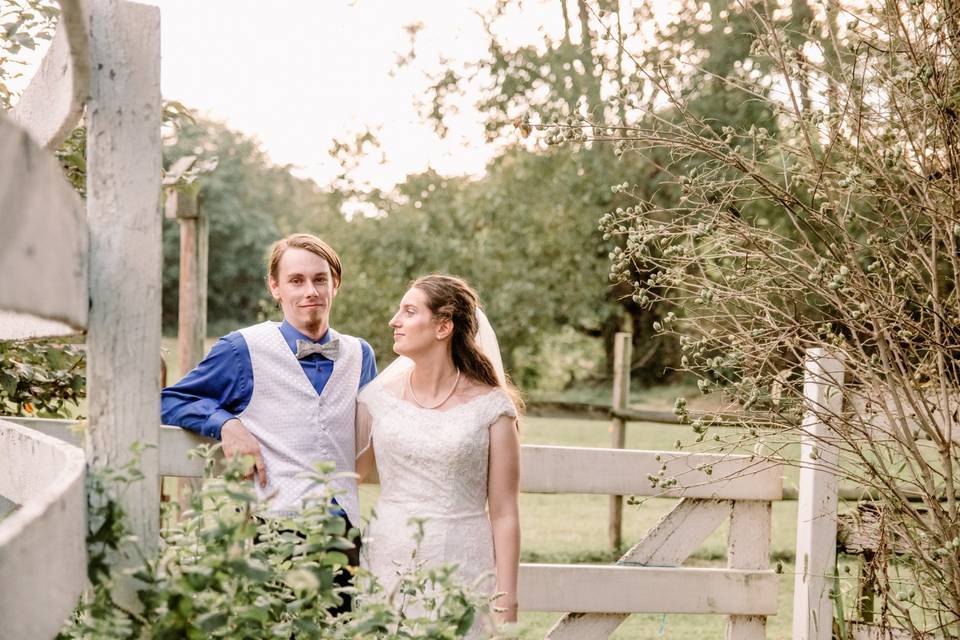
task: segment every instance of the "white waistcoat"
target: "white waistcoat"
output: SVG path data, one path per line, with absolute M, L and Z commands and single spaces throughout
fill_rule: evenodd
M 298 477 L 313 470 L 317 461 L 335 462 L 335 473 L 355 472 L 355 430 L 356 400 L 361 371 L 362 351 L 359 339 L 333 332 L 340 340 L 340 353 L 322 393 L 318 394 L 279 330 L 279 322 L 265 322 L 239 330 L 249 349 L 253 373 L 253 388 L 250 403 L 238 418 L 259 442 L 266 469 L 267 487 L 256 486 L 258 498 L 268 501 L 267 515 L 288 515 L 301 509 L 304 497 L 321 487 L 308 478 Z M 338 492 L 336 498 L 354 525 L 359 525 L 359 505 L 357 483 L 353 478 L 337 478 L 330 481 Z

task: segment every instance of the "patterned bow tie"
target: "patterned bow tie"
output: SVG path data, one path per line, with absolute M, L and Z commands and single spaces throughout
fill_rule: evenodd
M 296 343 L 297 347 L 296 358 L 301 359 L 313 354 L 319 354 L 334 362 L 338 358 L 340 351 L 340 347 L 339 338 L 332 338 L 329 342 L 322 344 L 310 342 L 298 339 Z

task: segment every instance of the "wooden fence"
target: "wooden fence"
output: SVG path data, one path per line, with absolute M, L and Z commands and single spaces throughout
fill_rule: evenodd
M 521 491 L 531 493 L 573 493 L 650 496 L 678 498 L 678 505 L 613 565 L 522 564 L 520 572 L 520 601 L 522 610 L 567 612 L 548 634 L 547 638 L 605 638 L 632 613 L 691 613 L 728 615 L 730 639 L 764 638 L 765 616 L 776 614 L 778 577 L 768 566 L 771 502 L 782 497 L 782 469 L 748 456 L 523 445 Z M 186 457 L 189 450 L 209 440 L 176 427 L 163 426 L 159 438 L 159 472 L 165 476 L 198 477 L 203 473 L 202 461 Z M 731 519 L 727 568 L 684 568 L 680 564 L 727 518 Z M 15 422 L 68 442 L 79 443 L 84 436 L 74 421 L 15 418 Z M 647 475 L 658 475 L 665 466 L 662 476 L 676 479 L 676 484 L 665 490 L 653 487 Z
M 45 434 L 0 419 L 0 494 L 20 507 L 0 522 L 0 636 L 7 638 L 51 638 L 58 632 L 86 585 L 85 460 L 83 450 Z
M 770 501 L 783 499 L 781 468 L 747 456 L 525 445 L 522 449 L 522 491 L 532 493 L 576 493 L 670 497 L 680 499 L 676 507 L 613 566 L 524 564 L 521 569 L 521 606 L 526 610 L 570 612 L 550 631 L 549 638 L 592 638 L 607 636 L 631 612 L 730 614 L 732 629 L 737 629 L 742 616 L 769 616 L 776 612 L 776 580 L 768 569 Z M 809 407 L 800 426 L 802 466 L 800 473 L 794 597 L 794 640 L 831 638 L 833 614 L 829 593 L 836 560 L 838 532 L 837 502 L 844 497 L 834 472 L 836 457 L 830 418 L 841 415 L 842 363 L 820 350 L 808 351 L 804 392 Z M 163 426 L 159 434 L 159 474 L 195 478 L 203 473 L 201 461 L 187 458 L 187 451 L 208 440 L 176 427 Z M 731 518 L 727 569 L 685 569 L 678 566 L 725 518 Z M 74 421 L 8 418 L 0 434 L 16 424 L 77 446 L 82 445 L 83 435 Z M 11 476 L 23 484 L 41 488 L 47 481 L 44 465 L 19 465 Z M 840 535 L 842 548 L 870 552 L 870 539 L 850 540 L 845 532 Z M 649 476 L 677 478 L 677 484 L 665 490 L 651 486 Z M 0 495 L 32 499 L 7 481 L 0 483 Z M 852 637 L 869 637 L 877 630 L 866 625 L 851 625 Z M 73 547 L 81 538 L 75 527 L 58 520 L 54 528 L 74 532 Z M 759 617 L 742 637 L 762 637 Z M 12 552 L 0 543 L 0 585 L 4 579 L 2 559 Z M 35 467 L 40 474 L 35 481 L 25 481 Z M 54 441 L 38 436 L 42 447 Z M 7 520 L 0 534 L 12 524 Z M 18 436 L 23 447 L 23 429 Z

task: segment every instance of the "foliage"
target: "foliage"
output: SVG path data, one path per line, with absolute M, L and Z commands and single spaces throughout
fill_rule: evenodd
M 85 392 L 85 355 L 82 345 L 64 342 L 62 338 L 53 340 L 0 341 L 0 415 L 10 415 L 48 418 L 69 417 L 74 415 Z
M 24 66 L 25 51 L 35 51 L 40 41 L 52 39 L 55 26 L 55 19 L 59 12 L 59 8 L 53 0 L 4 0 L 0 5 L 0 67 L 0 108 L 9 108 L 15 96 L 9 85 L 10 80 L 19 78 L 21 74 L 18 68 Z
M 84 199 L 86 195 L 86 126 L 78 126 L 72 130 L 70 134 L 59 146 L 55 151 L 55 155 L 64 172 L 64 176 L 72 187 Z
M 478 206 L 492 212 L 504 231 L 494 239 L 502 244 L 487 271 L 502 265 L 491 290 L 516 319 L 516 332 L 510 332 L 511 318 L 495 318 L 505 328 L 507 355 L 514 349 L 537 368 L 543 364 L 531 359 L 560 329 L 569 327 L 601 341 L 606 357 L 603 372 L 612 371 L 614 333 L 624 330 L 633 332 L 634 376 L 647 383 L 660 382 L 679 366 L 680 348 L 674 337 L 650 330 L 671 309 L 662 305 L 642 305 L 632 298 L 630 288 L 615 280 L 611 287 L 604 275 L 609 252 L 622 249 L 619 236 L 599 233 L 589 225 L 605 211 L 628 208 L 630 197 L 609 185 L 628 183 L 662 203 L 676 203 L 680 196 L 664 166 L 671 160 L 660 152 L 612 157 L 592 140 L 606 140 L 615 135 L 612 126 L 630 118 L 640 104 L 649 105 L 655 96 L 644 92 L 626 97 L 641 60 L 660 67 L 682 58 L 705 61 L 702 73 L 670 74 L 673 90 L 685 96 L 689 105 L 716 121 L 756 124 L 773 119 L 770 110 L 737 87 L 717 79 L 743 63 L 749 52 L 750 39 L 739 32 L 749 13 L 724 6 L 705 19 L 700 3 L 672 3 L 681 18 L 664 26 L 652 37 L 644 31 L 659 21 L 648 4 L 639 6 L 631 21 L 616 0 L 554 2 L 542 11 L 554 14 L 563 29 L 520 46 L 501 34 L 501 23 L 511 24 L 517 4 L 501 0 L 482 16 L 489 39 L 487 55 L 460 68 L 444 62 L 433 78 L 422 112 L 442 135 L 446 130 L 445 117 L 468 92 L 480 96 L 476 106 L 483 115 L 489 139 L 506 148 L 489 166 L 486 177 L 471 187 L 480 199 Z M 543 140 L 528 136 L 534 127 L 551 123 L 563 130 Z M 577 143 L 577 154 L 553 154 L 548 145 L 560 141 Z M 630 265 L 635 280 L 650 277 L 650 266 L 638 260 Z M 582 123 L 590 123 L 591 141 L 577 136 Z M 522 290 L 520 296 L 502 295 L 500 286 Z M 537 370 L 521 370 L 526 381 L 537 380 Z M 728 31 L 705 29 L 711 20 Z M 538 304 L 517 304 L 534 296 Z M 616 37 L 632 48 L 614 46 Z
M 808 347 L 825 346 L 845 363 L 844 412 L 836 416 L 826 407 L 807 407 L 834 428 L 837 437 L 821 442 L 810 458 L 878 496 L 886 537 L 906 544 L 911 554 L 891 564 L 889 549 L 875 558 L 883 623 L 905 627 L 913 633 L 956 628 L 960 621 L 960 562 L 955 551 L 960 529 L 957 498 L 960 452 L 955 435 L 960 377 L 960 307 L 958 245 L 960 241 L 957 90 L 960 80 L 956 48 L 957 16 L 954 5 L 938 0 L 887 1 L 878 3 L 746 7 L 751 42 L 746 59 L 720 74 L 701 59 L 668 68 L 658 61 L 642 67 L 619 101 L 649 106 L 629 111 L 614 130 L 599 130 L 592 122 L 549 126 L 552 141 L 611 139 L 616 155 L 662 156 L 680 200 L 665 201 L 629 183 L 614 186 L 635 199 L 629 207 L 608 212 L 600 221 L 603 232 L 622 243 L 612 256 L 611 276 L 633 288 L 633 297 L 643 305 L 664 304 L 672 310 L 654 330 L 678 336 L 683 348 L 683 367 L 699 375 L 703 393 L 721 388 L 745 409 L 770 408 L 779 426 L 797 424 L 802 393 L 802 361 Z M 734 89 L 776 117 L 774 126 L 720 120 L 695 105 L 700 88 L 677 89 L 698 73 Z M 777 459 L 778 442 L 791 440 L 795 434 L 751 431 L 731 443 L 714 434 L 717 448 L 756 442 Z M 697 441 L 703 442 L 712 424 L 694 420 Z M 637 263 L 652 270 L 647 279 L 635 278 Z M 839 464 L 830 463 L 829 451 L 839 451 Z M 719 17 L 720 2 L 709 7 Z
M 230 330 L 256 321 L 260 301 L 269 297 L 266 288 L 266 253 L 270 244 L 282 235 L 297 230 L 300 220 L 310 220 L 315 228 L 325 226 L 331 217 L 343 219 L 338 209 L 329 204 L 328 197 L 311 182 L 294 177 L 288 168 L 272 164 L 255 139 L 208 120 L 182 117 L 175 117 L 179 127 L 167 138 L 164 150 L 164 165 L 168 167 L 178 158 L 187 155 L 196 155 L 201 163 L 217 157 L 218 163 L 213 171 L 199 178 L 202 210 L 209 221 L 208 323 L 217 333 L 222 328 Z M 176 328 L 179 288 L 179 230 L 177 221 L 166 219 L 164 223 L 163 326 L 169 330 Z
M 383 363 L 390 358 L 392 342 L 386 323 L 411 279 L 433 271 L 455 272 L 471 280 L 480 290 L 498 330 L 505 355 L 524 383 L 535 383 L 543 366 L 537 355 L 551 335 L 566 325 L 594 336 L 620 324 L 619 308 L 606 303 L 612 295 L 607 286 L 606 247 L 582 247 L 584 237 L 600 242 L 593 214 L 579 209 L 584 200 L 598 199 L 606 205 L 612 197 L 606 185 L 582 184 L 584 192 L 569 200 L 567 180 L 583 174 L 592 162 L 617 165 L 600 153 L 571 160 L 563 154 L 537 155 L 517 149 L 494 162 L 485 180 L 448 179 L 431 172 L 410 176 L 393 194 L 373 193 L 363 197 L 382 214 L 370 218 L 359 214 L 348 220 L 339 212 L 350 192 L 322 191 L 311 183 L 290 176 L 289 168 L 272 166 L 255 141 L 222 125 L 200 119 L 194 122 L 183 119 L 165 152 L 167 166 L 186 154 L 219 158 L 217 169 L 200 179 L 203 210 L 210 220 L 209 313 L 210 333 L 221 333 L 269 315 L 270 301 L 264 282 L 266 249 L 275 238 L 293 231 L 312 231 L 332 243 L 345 263 L 343 281 L 333 313 L 333 324 L 339 329 L 368 339 Z M 176 326 L 179 264 L 176 221 L 164 222 L 164 325 L 170 331 Z M 535 196 L 543 196 L 545 179 L 552 187 L 547 208 Z M 571 201 L 576 215 L 564 208 Z M 535 297 L 541 304 L 526 303 Z
M 344 550 L 352 547 L 356 530 L 346 531 L 345 521 L 330 511 L 330 493 L 319 492 L 296 517 L 263 521 L 251 517 L 259 509 L 251 483 L 244 480 L 246 466 L 237 460 L 228 464 L 222 476 L 213 477 L 215 447 L 203 446 L 197 450 L 205 460 L 208 475 L 201 489 L 190 497 L 190 510 L 164 518 L 173 524 L 162 531 L 161 551 L 156 559 L 144 559 L 131 570 L 140 587 L 137 593 L 139 611 L 131 611 L 118 604 L 112 591 L 117 571 L 104 560 L 107 551 L 122 547 L 125 535 L 124 514 L 117 509 L 116 494 L 126 483 L 138 479 L 135 460 L 119 471 L 97 470 L 88 485 L 92 593 L 81 603 L 72 619 L 61 632 L 59 638 L 281 638 L 304 637 L 333 639 L 374 638 L 446 639 L 463 636 L 475 618 L 486 613 L 490 606 L 455 584 L 451 567 L 424 568 L 411 561 L 395 594 L 384 594 L 361 570 L 358 588 L 337 586 L 333 576 L 348 563 Z M 353 611 L 336 616 L 330 612 L 349 591 L 356 597 Z M 330 467 L 319 467 L 315 479 L 321 483 L 329 478 Z

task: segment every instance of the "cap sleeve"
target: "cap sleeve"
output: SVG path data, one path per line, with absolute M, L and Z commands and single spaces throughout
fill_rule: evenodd
M 483 404 L 481 411 L 481 421 L 482 425 L 488 428 L 494 424 L 500 417 L 505 416 L 516 418 L 518 414 L 515 406 L 507 393 L 502 389 L 497 389 L 489 393 Z

